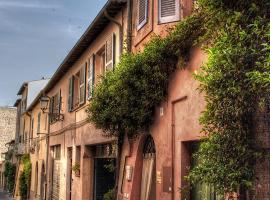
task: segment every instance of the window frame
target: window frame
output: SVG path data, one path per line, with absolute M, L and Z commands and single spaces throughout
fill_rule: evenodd
M 174 0 L 175 2 L 175 15 L 173 16 L 162 17 L 161 14 L 161 9 L 162 1 L 165 1 L 163 0 L 158 0 L 158 22 L 159 24 L 170 23 L 178 21 L 181 19 L 180 14 L 181 7 L 180 7 L 181 5 L 180 0 Z
M 138 4 L 136 5 L 138 5 L 137 9 L 138 7 L 137 18 L 137 31 L 138 31 L 147 24 L 149 15 L 149 0 L 145 0 L 145 14 L 144 12 L 145 16 L 145 19 L 140 23 L 139 19 L 140 17 L 140 1 L 142 0 L 138 0 Z

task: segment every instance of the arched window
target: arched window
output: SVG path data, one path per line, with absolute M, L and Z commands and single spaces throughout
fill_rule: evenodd
M 144 144 L 143 151 L 143 163 L 142 170 L 141 189 L 141 196 L 140 200 L 155 200 L 156 187 L 155 186 L 155 174 L 156 166 L 155 168 L 156 153 L 155 144 L 153 139 L 149 134 L 149 137 L 148 135 Z

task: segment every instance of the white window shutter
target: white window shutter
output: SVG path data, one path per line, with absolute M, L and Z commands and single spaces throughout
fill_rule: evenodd
M 87 83 L 88 87 L 87 98 L 89 101 L 92 97 L 93 98 L 94 87 L 95 75 L 95 56 L 94 54 L 90 57 L 89 61 L 89 65 L 87 73 Z
M 165 23 L 169 22 L 178 21 L 180 18 L 180 0 L 159 0 L 159 22 L 161 23 Z
M 85 102 L 85 83 L 86 75 L 85 77 L 86 68 L 86 64 L 82 66 L 80 72 L 80 84 L 79 89 L 80 87 L 79 92 L 79 102 L 80 104 L 84 104 Z
M 110 36 L 109 38 L 106 42 L 105 49 L 105 67 L 106 71 L 109 70 L 113 70 L 115 62 L 115 34 L 112 34 L 111 38 Z
M 139 29 L 143 27 L 147 22 L 148 18 L 148 0 L 138 0 L 138 24 L 137 28 Z

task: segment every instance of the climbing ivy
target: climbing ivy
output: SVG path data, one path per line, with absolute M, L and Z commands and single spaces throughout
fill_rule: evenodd
M 28 192 L 30 188 L 31 174 L 31 162 L 29 154 L 26 154 L 22 156 L 21 160 L 23 164 L 23 170 L 20 176 L 19 181 L 19 185 L 20 195 L 23 200 L 28 198 Z
M 264 102 L 265 92 L 269 92 L 270 78 L 269 72 L 270 68 L 270 22 L 270 0 L 198 0 L 198 8 L 193 14 L 182 21 L 164 38 L 156 36 L 148 43 L 143 51 L 136 54 L 124 54 L 113 72 L 108 72 L 96 89 L 95 95 L 88 108 L 89 119 L 106 132 L 108 136 L 118 136 L 123 133 L 136 134 L 146 131 L 152 123 L 155 109 L 166 97 L 169 81 L 175 71 L 178 67 L 183 68 L 188 60 L 190 49 L 195 45 L 201 45 L 208 55 L 208 61 L 194 77 L 200 82 L 200 90 L 205 95 L 206 107 L 199 121 L 203 127 L 202 132 L 205 136 L 196 155 L 199 161 L 198 166 L 192 169 L 188 177 L 191 183 L 204 182 L 213 185 L 219 193 L 231 193 L 252 187 L 254 160 L 261 155 L 253 142 L 252 127 L 252 120 L 256 107 L 255 102 Z
M 107 72 L 105 77 L 102 78 L 102 82 L 97 87 L 95 91 L 95 95 L 87 111 L 89 114 L 90 121 L 94 122 L 97 127 L 103 129 L 109 136 L 114 135 L 118 135 L 124 131 L 130 134 L 134 134 L 146 130 L 151 125 L 156 106 L 166 97 L 170 78 L 176 69 L 176 65 L 179 57 L 181 58 L 181 63 L 177 66 L 184 67 L 183 63 L 188 60 L 189 51 L 192 46 L 195 39 L 202 34 L 200 27 L 202 23 L 202 17 L 198 15 L 193 15 L 177 25 L 175 29 L 165 39 L 158 36 L 154 36 L 151 42 L 147 44 L 144 50 L 137 54 L 131 54 L 127 53 L 123 55 L 119 63 L 116 67 L 114 71 Z
M 4 174 L 6 181 L 6 185 L 7 189 L 10 193 L 13 192 L 14 187 L 15 183 L 15 177 L 16 169 L 16 165 L 12 163 L 7 161 L 6 163 L 5 161 L 5 167 Z

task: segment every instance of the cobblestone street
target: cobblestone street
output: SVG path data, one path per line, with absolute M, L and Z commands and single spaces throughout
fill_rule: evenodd
M 2 189 L 0 189 L 0 200 L 11 200 L 12 198 L 8 196 L 8 195 L 5 191 L 4 193 Z

